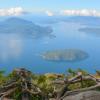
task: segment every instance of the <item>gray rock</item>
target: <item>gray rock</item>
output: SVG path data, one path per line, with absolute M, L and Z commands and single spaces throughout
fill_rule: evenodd
M 88 92 L 84 92 L 77 94 L 69 96 L 67 96 L 62 100 L 100 100 L 100 92 L 96 91 L 86 91 Z

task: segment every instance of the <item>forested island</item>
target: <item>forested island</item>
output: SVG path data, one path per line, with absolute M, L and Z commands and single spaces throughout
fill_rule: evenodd
M 84 60 L 88 58 L 89 57 L 88 53 L 85 52 L 81 50 L 75 49 L 67 49 L 63 50 L 60 50 L 48 51 L 42 54 L 42 58 L 46 60 L 55 61 L 66 61 L 71 62 Z
M 0 34 L 5 34 L 3 33 L 8 34 L 19 34 L 23 36 L 33 36 L 31 37 L 36 38 L 48 36 L 52 36 L 51 32 L 52 33 L 53 32 L 52 28 L 47 26 L 48 27 L 43 27 L 39 25 L 37 25 L 30 21 L 25 20 L 20 18 L 12 17 L 13 18 L 9 18 L 1 22 L 0 23 Z

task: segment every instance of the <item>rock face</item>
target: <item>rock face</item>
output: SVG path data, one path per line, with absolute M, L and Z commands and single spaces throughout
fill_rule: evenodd
M 83 92 L 75 95 L 67 96 L 62 100 L 100 100 L 100 92 L 96 91 L 86 91 L 88 92 Z
M 57 61 L 66 61 L 70 62 L 83 60 L 87 58 L 88 58 L 88 54 L 85 52 L 81 50 L 75 49 L 67 49 L 63 50 L 58 50 L 52 51 L 48 51 L 43 54 L 42 53 L 42 58 L 46 60 Z

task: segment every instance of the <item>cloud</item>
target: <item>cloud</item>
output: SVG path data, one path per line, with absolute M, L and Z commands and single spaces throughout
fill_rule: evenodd
M 62 16 L 60 15 L 65 16 L 91 16 L 100 17 L 100 11 L 93 9 L 83 9 L 77 10 L 73 10 L 65 9 L 67 10 L 62 10 L 57 12 L 53 12 L 48 10 L 44 12 L 49 16 L 60 16 L 58 15 Z
M 0 9 L 0 16 L 17 16 L 25 13 L 25 12 L 22 7 L 17 7 L 13 8 L 3 9 Z
M 67 9 L 65 10 L 63 10 L 56 12 L 51 11 L 47 10 L 45 12 L 46 15 L 51 16 L 56 16 L 57 14 L 57 16 L 61 15 L 68 16 L 93 16 L 100 17 L 100 11 L 93 9 L 87 9 L 73 10 L 75 9 L 71 10 Z M 0 16 L 16 16 L 21 15 L 27 13 L 22 7 L 11 7 L 13 8 L 10 8 L 6 9 L 8 8 L 4 9 L 0 9 Z M 35 12 L 30 12 L 33 13 Z
M 54 16 L 54 13 L 50 11 L 47 10 L 45 13 L 49 16 Z
M 75 16 L 93 16 L 100 17 L 100 11 L 94 10 L 83 9 L 81 10 L 64 10 L 60 12 L 60 15 Z

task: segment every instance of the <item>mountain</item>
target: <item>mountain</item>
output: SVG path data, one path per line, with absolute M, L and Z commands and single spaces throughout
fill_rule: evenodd
M 67 18 L 69 17 L 67 17 L 63 19 L 63 21 L 72 22 L 83 24 L 88 25 L 95 25 L 93 26 L 98 25 L 100 25 L 100 18 L 99 17 L 85 16 L 75 16 L 71 17 Z
M 11 33 L 16 34 L 27 35 L 31 35 L 36 38 L 37 37 L 47 36 L 51 35 L 52 30 L 51 27 L 44 27 L 37 25 L 30 21 L 25 20 L 20 18 L 16 18 L 15 17 L 7 19 L 4 21 L 0 22 L 0 33 L 13 34 Z

